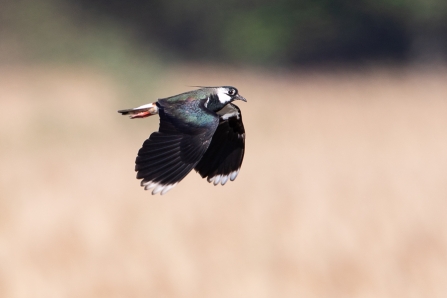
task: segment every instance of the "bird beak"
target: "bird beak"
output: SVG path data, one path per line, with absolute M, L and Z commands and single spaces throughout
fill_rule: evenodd
M 237 100 L 241 100 L 245 102 L 247 102 L 247 100 L 242 96 L 238 94 L 237 94 L 234 99 Z

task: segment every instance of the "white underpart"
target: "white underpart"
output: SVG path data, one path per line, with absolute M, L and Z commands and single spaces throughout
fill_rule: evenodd
M 225 114 L 222 116 L 220 117 L 224 120 L 226 120 L 232 117 L 237 117 L 239 120 L 239 113 L 236 111 L 233 112 Z
M 179 183 L 169 184 L 161 184 L 156 182 L 148 181 L 146 182 L 142 182 L 141 184 L 144 188 L 145 190 L 149 190 L 153 188 L 152 194 L 154 195 L 158 193 L 159 193 L 162 195 L 163 195 L 178 184 Z
M 150 104 L 146 104 L 135 108 L 132 110 L 136 110 L 148 108 L 156 108 L 158 111 L 158 107 L 153 103 L 148 103 Z
M 221 103 L 224 104 L 228 103 L 230 102 L 232 98 L 227 94 L 228 90 L 225 88 L 218 88 L 217 93 L 218 98 Z
M 238 110 L 231 104 L 227 104 L 225 107 L 218 112 L 217 113 L 223 120 L 227 120 L 232 117 L 236 117 L 238 119 L 240 118 L 240 114 Z
M 208 106 L 209 100 L 211 98 L 208 97 L 204 105 L 206 108 Z

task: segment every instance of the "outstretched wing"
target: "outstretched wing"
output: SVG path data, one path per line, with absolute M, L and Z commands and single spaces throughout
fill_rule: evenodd
M 172 188 L 186 176 L 197 164 L 207 149 L 211 141 L 211 138 L 218 124 L 218 119 L 209 118 L 211 122 L 206 125 L 196 126 L 186 123 L 180 119 L 169 114 L 163 107 L 159 106 L 160 124 L 159 131 L 152 133 L 150 137 L 144 143 L 142 147 L 139 151 L 136 160 L 137 179 L 143 179 L 140 184 L 147 190 L 153 188 L 152 194 L 165 193 Z
M 204 178 L 207 177 L 208 182 L 213 182 L 215 186 L 220 183 L 223 185 L 230 179 L 232 182 L 238 174 L 243 160 L 245 148 L 245 133 L 240 110 L 235 104 L 228 104 L 225 108 L 218 112 L 219 116 L 219 124 L 212 138 L 211 143 L 199 163 L 195 166 L 195 170 Z

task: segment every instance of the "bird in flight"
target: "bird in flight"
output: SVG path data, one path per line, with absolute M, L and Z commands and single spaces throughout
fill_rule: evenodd
M 160 120 L 159 131 L 152 133 L 144 143 L 138 153 L 135 169 L 137 173 L 137 179 L 142 179 L 141 185 L 146 190 L 153 189 L 152 194 L 164 194 L 175 186 L 193 169 L 211 183 L 225 185 L 228 180 L 233 181 L 238 174 L 243 160 L 245 148 L 245 133 L 240 110 L 232 101 L 239 100 L 246 102 L 245 98 L 238 94 L 238 90 L 230 85 L 220 87 L 205 87 L 192 91 L 166 98 L 160 99 L 153 103 L 146 104 L 133 109 L 119 110 L 122 115 L 128 115 L 132 118 L 144 118 L 152 115 L 159 114 Z

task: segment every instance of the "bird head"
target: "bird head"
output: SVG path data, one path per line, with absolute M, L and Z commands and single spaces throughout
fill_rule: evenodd
M 231 86 L 224 86 L 218 87 L 213 88 L 213 92 L 209 97 L 205 105 L 208 109 L 216 112 L 220 110 L 228 104 L 236 100 L 241 100 L 245 102 L 248 101 L 244 97 L 238 94 L 238 90 Z

